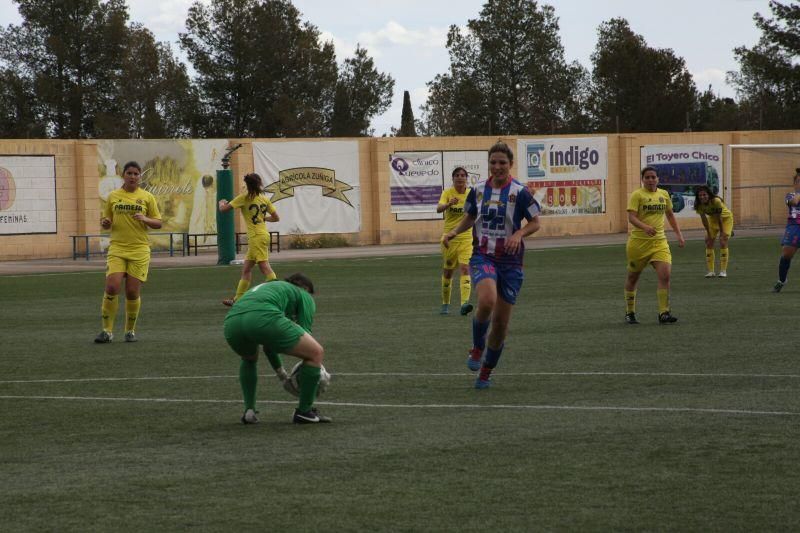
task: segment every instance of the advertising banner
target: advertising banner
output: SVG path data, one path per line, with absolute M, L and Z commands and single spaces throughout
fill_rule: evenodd
M 227 140 L 98 140 L 99 168 L 100 181 L 98 186 L 101 212 L 110 192 L 121 187 L 123 182 L 121 176 L 124 165 L 129 161 L 137 161 L 142 167 L 142 177 L 140 186 L 155 196 L 162 216 L 163 226 L 158 232 L 174 232 L 204 234 L 216 234 L 216 170 L 220 168 L 220 161 L 228 145 Z M 169 245 L 169 237 L 165 235 L 150 235 L 151 245 L 156 249 L 166 249 Z M 216 236 L 207 236 L 196 239 L 198 244 L 216 244 Z
M 519 180 L 527 185 L 541 206 L 543 215 L 575 216 L 605 213 L 605 184 L 607 176 L 608 158 L 607 138 L 603 137 L 518 140 L 519 164 Z
M 0 156 L 0 235 L 57 233 L 57 215 L 55 173 L 55 156 Z
M 432 214 L 434 219 L 442 216 L 436 213 L 436 207 L 444 185 L 442 152 L 400 152 L 389 155 L 390 172 L 391 212 L 401 214 Z
M 472 188 L 477 182 L 489 178 L 488 167 L 488 154 L 486 150 L 480 150 L 478 151 L 447 151 L 442 153 L 443 157 L 443 173 L 444 187 L 447 188 L 452 185 L 452 170 L 457 167 L 462 167 L 466 169 L 468 173 L 468 186 Z
M 722 145 L 710 144 L 699 144 L 697 145 L 649 145 L 641 147 L 641 167 L 650 166 L 656 168 L 659 179 L 659 186 L 670 193 L 673 205 L 673 212 L 680 217 L 695 216 L 694 207 L 694 194 L 697 186 L 706 185 L 724 201 L 722 187 L 723 172 L 722 163 Z
M 360 182 L 358 141 L 293 141 L 289 142 L 253 142 L 254 169 L 265 182 L 266 190 L 280 217 L 280 222 L 269 224 L 269 229 L 284 234 L 351 233 L 360 231 Z

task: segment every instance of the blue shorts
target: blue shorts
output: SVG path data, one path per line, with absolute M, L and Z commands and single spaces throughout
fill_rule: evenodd
M 800 225 L 792 224 L 787 225 L 781 242 L 782 246 L 788 246 L 797 248 L 800 247 Z
M 484 279 L 491 279 L 495 281 L 499 295 L 502 299 L 511 304 L 515 304 L 517 296 L 521 288 L 524 278 L 524 274 L 521 266 L 517 265 L 507 265 L 497 264 L 491 258 L 475 253 L 470 260 L 470 273 L 473 287 L 477 287 L 478 283 Z

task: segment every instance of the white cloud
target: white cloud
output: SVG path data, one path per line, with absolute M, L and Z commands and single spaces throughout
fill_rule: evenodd
M 707 68 L 696 72 L 692 72 L 693 78 L 697 87 L 698 91 L 703 92 L 710 86 L 716 95 L 722 97 L 734 97 L 734 89 L 726 83 L 726 71 L 718 68 Z
M 447 28 L 430 27 L 421 29 L 409 29 L 398 23 L 393 20 L 389 20 L 384 27 L 374 32 L 360 32 L 357 37 L 361 43 L 368 47 L 374 46 L 378 47 L 386 45 L 418 47 L 423 48 L 442 48 L 446 45 Z

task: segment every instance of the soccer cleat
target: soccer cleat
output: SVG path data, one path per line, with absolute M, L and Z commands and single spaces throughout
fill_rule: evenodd
M 113 334 L 104 330 L 105 331 L 102 331 L 95 337 L 94 342 L 97 343 L 111 343 L 113 339 Z
M 774 286 L 772 290 L 773 293 L 780 293 L 784 285 L 784 282 L 778 281 Z
M 475 386 L 474 384 L 475 389 L 481 390 L 489 388 L 491 385 L 491 379 L 482 379 L 478 377 L 475 382 Z
M 259 421 L 256 415 L 256 412 L 252 409 L 247 409 L 241 418 L 241 422 L 246 425 L 249 424 L 257 424 Z
M 671 324 L 677 322 L 677 317 L 675 317 L 668 311 L 663 313 L 659 314 L 658 319 L 659 323 L 662 324 Z
M 463 317 L 464 316 L 468 315 L 474 308 L 473 304 L 467 302 L 463 304 L 462 304 L 460 309 L 460 313 Z
M 727 278 L 727 274 L 726 271 L 723 270 L 719 272 L 718 277 L 723 278 Z
M 439 315 L 448 315 L 449 313 L 449 305 L 447 304 L 442 304 Z
M 625 322 L 628 324 L 639 324 L 639 321 L 638 321 L 634 312 L 630 312 L 625 314 Z
M 138 340 L 134 331 L 128 331 L 127 333 L 126 331 L 124 338 L 125 342 L 129 342 L 130 343 L 139 341 Z
M 333 422 L 331 418 L 320 414 L 316 408 L 313 408 L 305 412 L 300 412 L 299 409 L 295 409 L 293 417 L 293 423 L 302 424 L 327 423 Z
M 468 368 L 472 371 L 476 371 L 480 369 L 481 365 L 482 354 L 482 350 L 478 348 L 472 348 L 469 352 L 467 363 Z
M 233 298 L 230 298 L 222 300 L 222 304 L 228 307 L 232 307 L 235 301 Z
M 715 272 L 711 271 L 709 271 L 705 276 L 705 278 L 712 278 L 716 276 Z M 720 273 L 721 277 L 725 277 L 721 275 L 723 274 L 721 273 Z

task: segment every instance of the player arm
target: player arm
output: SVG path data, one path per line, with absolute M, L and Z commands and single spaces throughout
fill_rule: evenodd
M 539 215 L 536 215 L 527 220 L 526 224 L 514 233 L 505 243 L 505 250 L 509 253 L 513 254 L 517 252 L 521 243 L 524 239 L 526 237 L 536 232 L 540 229 Z
M 665 216 L 668 222 L 673 230 L 676 234 L 678 238 L 679 247 L 684 247 L 685 241 L 673 211 L 671 210 L 666 210 Z
M 103 229 L 110 229 L 112 224 L 113 218 L 113 212 L 111 208 L 111 202 L 107 201 L 103 209 L 100 221 L 100 224 Z
M 462 219 L 456 227 L 443 235 L 442 239 L 442 243 L 447 247 L 449 246 L 449 241 L 456 236 L 461 233 L 472 227 L 475 223 L 476 217 L 466 213 Z
M 448 209 L 449 207 L 458 203 L 458 199 L 454 197 L 450 198 L 448 202 L 444 202 L 441 200 L 439 201 L 441 202 L 437 204 L 436 213 L 441 213 Z
M 708 234 L 710 234 L 710 229 L 708 220 L 707 216 L 703 213 L 700 213 L 701 220 L 705 229 Z
M 787 202 L 786 200 L 787 205 L 792 206 L 798 206 L 800 203 L 800 194 L 795 193 L 791 195 L 791 198 L 787 198 Z
M 650 236 L 654 236 L 656 232 L 654 228 L 650 225 L 646 224 L 639 219 L 636 211 L 628 210 L 627 212 L 628 216 L 628 220 L 630 224 L 643 231 Z
M 280 218 L 277 212 L 273 206 L 269 211 L 270 215 L 264 218 L 265 222 L 269 222 L 273 223 L 275 222 L 279 222 Z
M 218 210 L 222 213 L 223 213 L 231 210 L 235 208 L 225 199 L 221 199 L 218 204 Z

